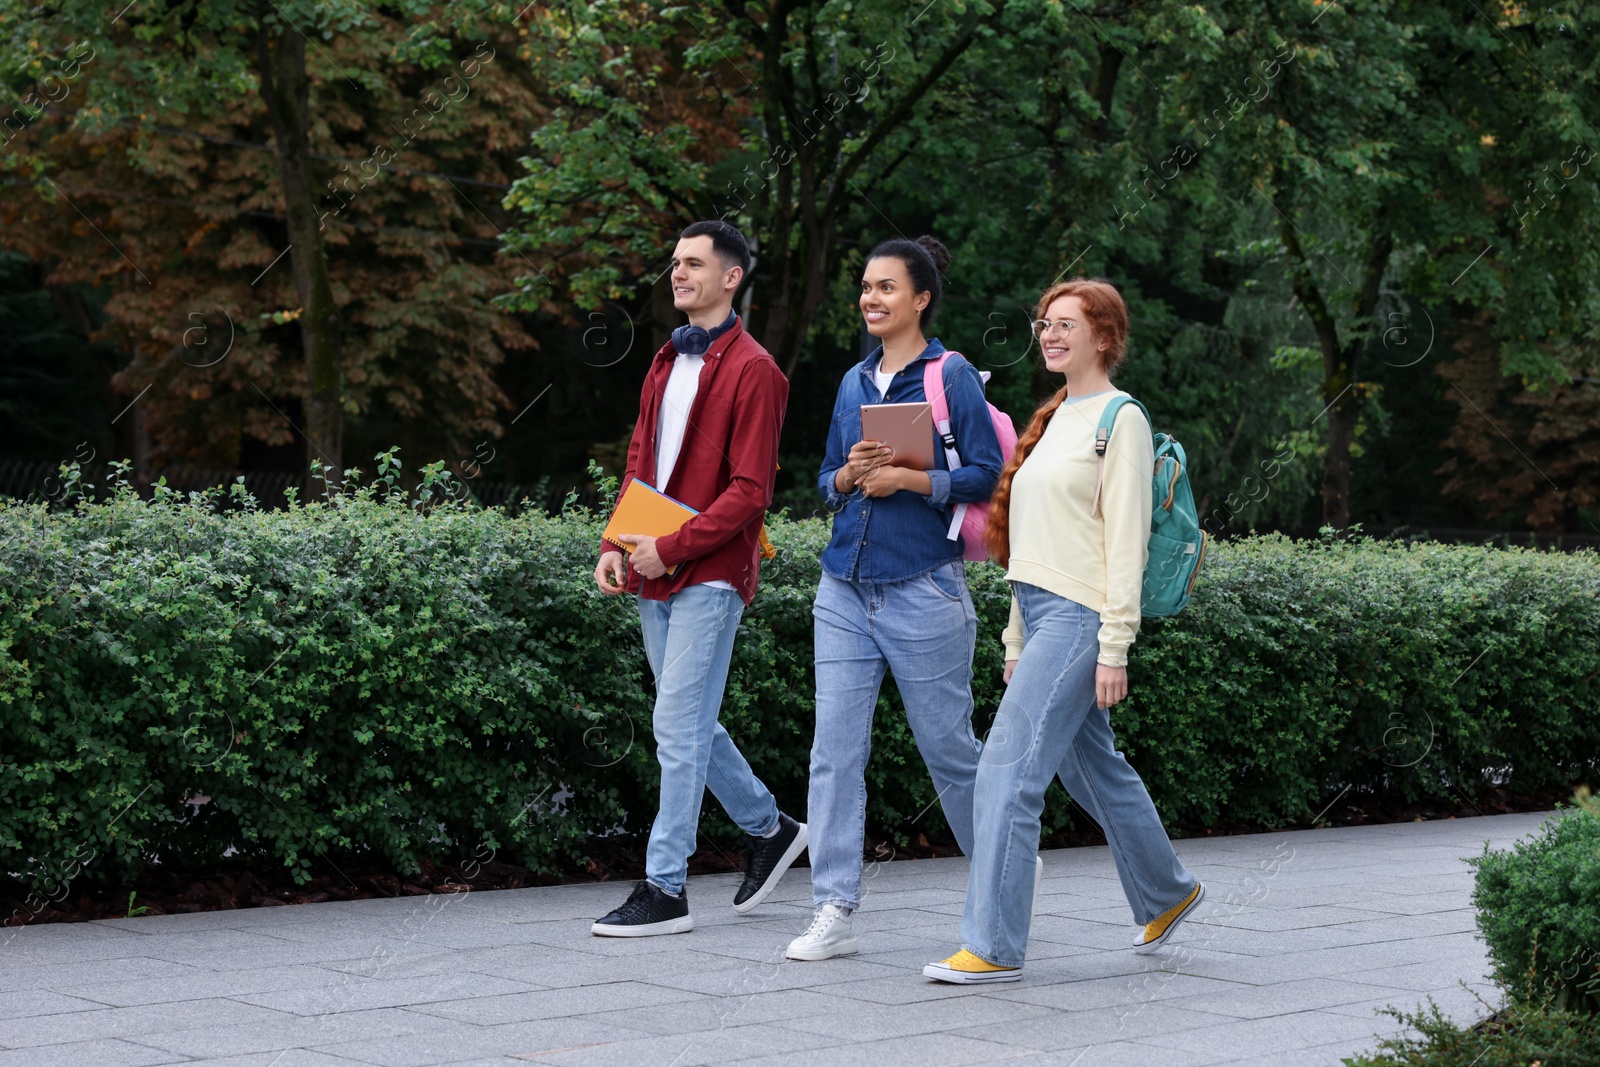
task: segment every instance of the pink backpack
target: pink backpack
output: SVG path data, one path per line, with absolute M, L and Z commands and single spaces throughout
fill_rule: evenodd
M 924 389 L 931 406 L 932 420 L 945 453 L 949 469 L 954 470 L 962 466 L 951 424 L 944 384 L 944 368 L 950 357 L 959 353 L 947 351 L 944 355 L 926 364 L 924 374 Z M 963 558 L 967 560 L 986 560 L 988 555 L 983 538 L 988 519 L 989 505 L 961 503 L 956 505 L 948 535 L 949 539 L 963 538 Z M 1018 437 L 1010 417 L 987 403 L 990 420 L 999 442 L 1003 465 L 1011 458 Z M 980 371 L 980 376 L 985 384 L 991 375 Z

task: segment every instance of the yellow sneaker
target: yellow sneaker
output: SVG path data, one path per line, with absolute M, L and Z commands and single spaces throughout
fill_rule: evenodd
M 1151 923 L 1147 924 L 1133 942 L 1135 953 L 1148 954 L 1161 947 L 1181 923 L 1200 903 L 1204 896 L 1204 885 L 1197 883 L 1195 889 L 1181 902 L 1168 910 Z
M 928 964 L 923 971 L 924 976 L 939 981 L 956 984 L 978 984 L 1019 981 L 1023 970 L 1019 967 L 1003 967 L 987 962 L 966 949 L 962 949 L 944 961 Z

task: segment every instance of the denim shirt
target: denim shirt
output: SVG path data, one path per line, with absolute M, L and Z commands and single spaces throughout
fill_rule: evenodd
M 962 466 L 950 472 L 941 446 L 934 447 L 936 468 L 929 471 L 931 494 L 927 496 L 904 489 L 873 500 L 858 489 L 843 495 L 835 487 L 835 474 L 845 464 L 850 448 L 863 438 L 860 409 L 864 404 L 926 402 L 923 377 L 927 362 L 944 354 L 946 348 L 936 339 L 930 339 L 923 353 L 895 375 L 881 399 L 873 374 L 882 353 L 881 346 L 845 374 L 837 394 L 818 487 L 828 510 L 834 513 L 831 539 L 821 556 L 822 569 L 831 576 L 845 581 L 894 582 L 920 576 L 962 556 L 963 540 L 947 538 L 955 503 L 988 503 L 1003 464 L 999 444 L 989 417 L 981 379 L 976 369 L 958 354 L 947 361 L 944 371 L 947 404 Z

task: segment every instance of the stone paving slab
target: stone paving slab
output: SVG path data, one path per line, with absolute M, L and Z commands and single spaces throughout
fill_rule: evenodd
M 1430 997 L 1452 1018 L 1478 1019 L 1499 1003 L 1470 906 L 1471 874 L 1462 859 L 1526 836 L 1548 816 L 1522 815 L 1178 841 L 1179 855 L 1207 883 L 1207 902 L 1162 952 L 1140 957 L 1128 950 L 1134 929 L 1106 848 L 1050 851 L 1023 982 L 975 989 L 928 983 L 919 968 L 957 948 L 968 864 L 961 858 L 873 864 L 867 873 L 856 956 L 814 963 L 786 962 L 782 949 L 810 920 L 807 872 L 793 871 L 768 901 L 746 917 L 732 913 L 733 875 L 691 881 L 692 934 L 645 939 L 595 939 L 588 924 L 625 898 L 628 886 L 603 884 L 115 920 L 8 930 L 0 942 L 0 1067 L 133 1067 L 177 1063 L 243 1067 L 414 1067 L 527 1064 L 690 1067 L 703 1064 L 939 1067 L 991 1063 L 1101 1067 L 1208 1067 L 1212 1064 L 1333 1067 L 1401 1027 L 1382 1007 L 1414 1008 Z

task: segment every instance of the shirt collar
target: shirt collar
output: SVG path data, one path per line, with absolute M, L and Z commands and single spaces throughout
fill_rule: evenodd
M 730 311 L 729 317 L 712 331 L 714 338 L 702 358 L 706 359 L 719 358 L 742 331 L 742 321 L 736 312 Z M 675 360 L 679 354 L 670 339 L 656 352 L 655 360 L 669 362 Z
M 703 356 L 708 359 L 721 356 L 732 342 L 732 337 L 738 332 L 737 327 L 741 326 L 741 321 L 737 313 L 730 310 L 729 315 L 725 321 L 711 331 L 712 340 Z M 727 343 L 723 343 L 726 338 Z
M 737 313 L 731 310 L 726 319 L 719 325 L 710 331 L 713 339 L 714 340 L 722 334 L 733 327 L 739 320 Z
M 937 337 L 928 338 L 927 344 L 921 354 L 913 360 L 911 364 L 937 358 L 947 351 Z M 858 366 L 859 371 L 867 377 L 871 377 L 883 353 L 883 347 L 880 343 Z

